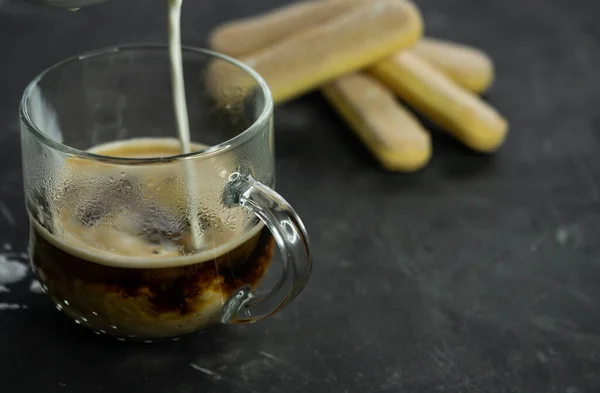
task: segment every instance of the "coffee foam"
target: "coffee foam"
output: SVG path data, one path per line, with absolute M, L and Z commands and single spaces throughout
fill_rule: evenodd
M 45 228 L 30 214 L 29 218 L 35 230 L 49 242 L 64 251 L 81 258 L 104 265 L 125 268 L 162 268 L 184 266 L 213 260 L 231 251 L 257 235 L 264 226 L 262 222 L 238 235 L 233 235 L 231 240 L 211 249 L 202 250 L 192 254 L 184 255 L 172 244 L 160 244 L 161 253 L 157 255 L 152 252 L 157 247 L 145 241 L 138 235 L 127 231 L 127 222 L 119 222 L 118 228 L 123 229 L 116 232 L 107 227 L 93 225 L 89 227 L 72 224 L 71 216 L 65 215 L 54 219 L 55 234 L 59 232 L 60 236 L 53 235 Z M 179 141 L 174 138 L 137 138 L 121 141 L 111 142 L 96 146 L 88 150 L 92 153 L 114 157 L 141 158 L 169 157 L 180 153 Z M 194 151 L 205 149 L 205 145 L 194 143 L 193 147 Z M 77 159 L 76 165 L 92 165 L 88 162 Z M 104 168 L 102 164 L 97 164 L 98 171 L 103 172 Z M 103 247 L 94 247 L 93 243 L 102 245 Z M 112 221 L 118 221 L 121 217 L 115 217 Z
M 124 140 L 108 142 L 100 145 L 95 146 L 87 150 L 91 153 L 113 157 L 130 158 L 146 158 L 167 157 L 181 154 L 180 142 L 176 138 L 135 138 Z M 209 146 L 199 143 L 192 143 L 192 151 L 196 152 L 204 150 Z
M 190 255 L 170 256 L 166 257 L 164 256 L 148 255 L 141 257 L 126 256 L 100 250 L 77 240 L 76 236 L 71 236 L 68 242 L 51 234 L 48 230 L 43 227 L 34 219 L 30 215 L 30 219 L 35 230 L 49 242 L 55 246 L 70 254 L 89 261 L 108 266 L 126 268 L 164 268 L 184 266 L 211 261 L 230 252 L 252 238 L 257 235 L 264 226 L 262 222 L 258 224 L 243 235 L 235 238 L 231 241 L 215 248 L 203 251 Z

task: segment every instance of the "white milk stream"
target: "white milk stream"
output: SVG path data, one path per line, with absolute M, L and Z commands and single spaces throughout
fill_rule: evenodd
M 181 31 L 180 27 L 182 0 L 168 0 L 168 25 L 169 49 L 171 68 L 172 90 L 178 137 L 180 141 L 182 154 L 186 154 L 191 152 L 191 143 L 189 122 L 185 90 L 182 60 L 181 39 Z M 203 244 L 202 230 L 200 226 L 199 217 L 197 191 L 197 183 L 198 181 L 193 164 L 190 160 L 183 160 L 184 172 L 189 210 L 189 220 L 193 247 L 197 250 L 201 248 Z

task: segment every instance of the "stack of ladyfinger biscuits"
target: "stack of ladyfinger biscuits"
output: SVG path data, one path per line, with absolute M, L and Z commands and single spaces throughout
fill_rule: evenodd
M 414 171 L 426 166 L 432 152 L 430 136 L 414 115 L 403 106 L 403 102 L 474 150 L 487 153 L 495 151 L 504 141 L 508 128 L 506 120 L 492 107 L 477 95 L 489 89 L 494 76 L 493 64 L 490 58 L 480 50 L 460 44 L 423 37 L 423 19 L 414 3 L 404 0 L 307 0 L 252 17 L 227 23 L 215 29 L 210 38 L 211 48 L 246 62 L 267 80 L 276 104 L 287 101 L 312 90 L 319 89 L 385 169 L 393 171 Z

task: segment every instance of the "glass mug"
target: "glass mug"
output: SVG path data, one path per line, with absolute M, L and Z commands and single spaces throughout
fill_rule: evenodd
M 123 339 L 146 340 L 181 336 L 213 325 L 254 322 L 276 313 L 296 298 L 308 282 L 311 268 L 309 239 L 302 222 L 288 203 L 274 191 L 273 101 L 265 81 L 247 66 L 228 57 L 192 47 L 182 50 L 193 153 L 181 155 L 172 101 L 168 48 L 164 46 L 115 47 L 71 58 L 46 70 L 27 86 L 20 105 L 22 154 L 26 203 L 30 224 L 29 250 L 32 267 L 44 289 L 63 312 L 94 331 Z M 265 292 L 267 272 L 280 271 L 281 277 Z M 270 266 L 276 244 L 280 250 L 282 263 Z

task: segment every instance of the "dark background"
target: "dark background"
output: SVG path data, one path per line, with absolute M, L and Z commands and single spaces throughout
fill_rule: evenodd
M 178 342 L 148 345 L 120 343 L 89 334 L 54 309 L 49 300 L 28 290 L 29 280 L 11 287 L 12 293 L 0 293 L 0 302 L 19 303 L 29 308 L 0 312 L 0 393 L 241 392 L 548 392 L 579 393 L 600 392 L 600 246 L 598 241 L 600 222 L 600 85 L 599 80 L 600 2 L 579 0 L 419 1 L 429 34 L 480 46 L 495 59 L 498 78 L 487 98 L 510 120 L 511 131 L 505 146 L 494 156 L 475 155 L 434 129 L 434 159 L 424 172 L 412 175 L 383 173 L 319 94 L 312 94 L 275 110 L 278 187 L 303 218 L 313 239 L 314 273 L 308 288 L 293 305 L 265 323 L 213 330 Z M 42 69 L 77 52 L 120 43 L 166 41 L 165 7 L 162 0 L 114 0 L 105 5 L 72 13 L 11 2 L 0 9 L 0 243 L 10 242 L 18 252 L 25 251 L 27 233 L 21 181 L 17 106 L 23 87 Z M 284 2 L 277 0 L 185 0 L 183 32 L 184 44 L 204 46 L 208 31 L 221 21 L 266 10 Z

